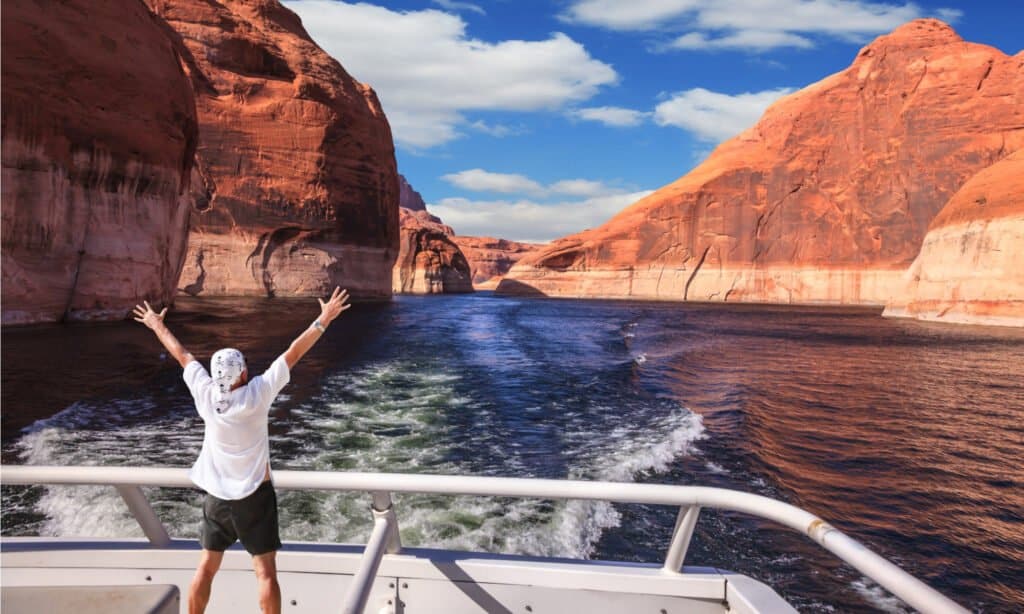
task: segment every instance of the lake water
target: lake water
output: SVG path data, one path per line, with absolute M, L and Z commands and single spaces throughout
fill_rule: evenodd
M 728 487 L 774 497 L 810 510 L 977 612 L 1020 612 L 1024 586 L 1024 331 L 961 327 L 888 320 L 869 310 L 503 298 L 482 293 L 467 296 L 399 297 L 390 304 L 360 305 L 347 312 L 301 363 L 271 412 L 271 456 L 277 469 L 348 470 L 594 479 Z M 202 428 L 176 366 L 149 331 L 134 323 L 7 330 L 3 334 L 3 459 L 4 463 L 189 466 L 201 446 Z M 677 512 L 665 507 L 407 495 L 395 498 L 404 544 L 661 562 Z M 729 568 L 767 582 L 803 612 L 904 611 L 898 601 L 798 533 L 740 515 L 704 510 L 686 563 Z M 319 312 L 315 300 L 180 300 L 167 321 L 185 345 L 206 363 L 213 351 L 229 344 L 245 351 L 252 372 L 263 370 Z M 3 532 L 7 535 L 142 535 L 112 488 L 3 487 Z M 283 539 L 362 542 L 372 528 L 365 495 L 280 492 Z M 149 493 L 159 514 L 178 537 L 196 536 L 202 495 L 196 490 L 158 489 Z

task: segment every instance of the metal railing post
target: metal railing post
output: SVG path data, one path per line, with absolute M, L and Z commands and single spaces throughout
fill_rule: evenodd
M 401 544 L 397 518 L 394 511 L 392 501 L 388 492 L 376 491 L 372 493 L 373 500 L 372 507 L 375 514 L 380 513 L 385 513 L 388 517 L 390 532 L 387 547 L 387 554 L 398 554 L 401 550 Z
M 374 527 L 367 543 L 361 560 L 345 598 L 342 607 L 342 614 L 363 614 L 374 581 L 384 554 L 389 550 L 393 541 L 397 540 L 397 530 L 394 513 L 389 494 L 385 492 L 373 492 L 372 512 L 374 517 Z
M 140 486 L 122 485 L 117 485 L 116 489 L 126 504 L 129 510 L 140 526 L 152 545 L 156 547 L 165 547 L 170 544 L 171 540 L 164 526 L 152 508 Z
M 680 507 L 673 535 L 663 568 L 666 571 L 676 573 L 680 572 L 701 510 L 700 506 L 692 505 L 690 506 Z

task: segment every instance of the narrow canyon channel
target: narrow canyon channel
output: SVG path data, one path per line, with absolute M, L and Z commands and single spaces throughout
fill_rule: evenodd
M 612 480 L 727 487 L 779 498 L 814 512 L 976 612 L 1010 612 L 1024 600 L 1024 331 L 882 319 L 878 310 L 503 298 L 480 292 L 463 296 L 398 297 L 391 303 L 358 305 L 342 317 L 300 365 L 271 412 L 271 455 L 276 469 L 377 471 Z M 201 446 L 202 426 L 176 366 L 144 327 L 129 322 L 86 326 L 46 326 L 4 330 L 2 462 L 18 464 L 189 466 Z M 677 510 L 656 506 L 400 495 L 395 500 L 404 544 L 655 562 L 663 559 Z M 905 611 L 898 601 L 801 535 L 741 515 L 704 510 L 686 563 L 732 569 L 767 582 L 802 612 Z M 168 316 L 168 324 L 205 364 L 219 347 L 234 346 L 246 353 L 252 372 L 263 370 L 318 312 L 315 300 L 181 299 Z M 3 535 L 142 535 L 112 488 L 3 487 Z M 281 492 L 283 539 L 363 542 L 372 528 L 365 495 Z M 195 537 L 200 513 L 200 490 L 154 489 L 148 494 L 173 535 Z

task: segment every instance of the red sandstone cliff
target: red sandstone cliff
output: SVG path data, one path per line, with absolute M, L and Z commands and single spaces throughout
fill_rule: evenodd
M 352 78 L 309 38 L 297 16 L 274 0 L 146 0 L 152 9 L 169 24 L 168 35 L 176 39 L 190 70 L 195 88 L 200 127 L 198 178 L 213 191 L 212 199 L 198 199 L 192 223 L 188 254 L 179 286 L 192 295 L 321 295 L 336 284 L 348 288 L 354 297 L 388 297 L 398 238 L 398 184 L 391 131 L 373 90 Z
M 1011 57 L 991 47 L 962 41 L 950 27 L 934 19 L 910 22 L 863 48 L 849 68 L 774 103 L 755 126 L 718 147 L 706 161 L 685 176 L 631 206 L 599 228 L 561 239 L 515 265 L 498 290 L 567 296 L 804 303 L 882 304 L 902 286 L 902 273 L 917 254 L 928 225 L 949 198 L 970 176 L 1024 146 L 1024 52 Z
M 399 191 L 400 189 L 399 204 L 400 207 L 414 211 L 426 211 L 426 204 L 419 192 L 411 186 L 403 175 L 399 174 Z
M 72 0 L 41 5 L 27 0 L 10 0 L 3 3 L 2 36 L 2 323 L 11 324 L 74 319 L 121 319 L 141 297 L 164 303 L 172 297 L 184 254 L 189 212 L 188 190 L 197 138 L 196 109 L 189 84 L 170 41 L 145 6 L 135 0 Z
M 412 294 L 461 293 L 473 291 L 470 268 L 465 256 L 452 239 L 454 231 L 439 218 L 428 213 L 421 195 L 415 191 L 403 176 L 399 174 L 400 196 L 400 230 L 399 253 L 393 269 L 392 292 Z
M 473 291 L 469 264 L 461 250 L 452 240 L 453 230 L 425 210 L 417 211 L 401 207 L 400 212 L 400 243 L 399 256 L 393 268 L 392 290 L 397 293 L 418 294 L 463 293 Z
M 457 244 L 469 262 L 473 284 L 476 289 L 494 289 L 513 265 L 525 256 L 546 247 L 542 244 L 525 243 L 490 237 L 457 236 L 451 238 Z
M 963 185 L 930 225 L 919 254 L 906 274 L 906 288 L 889 302 L 883 315 L 951 322 L 1024 326 L 1024 187 L 1024 148 L 978 173 Z

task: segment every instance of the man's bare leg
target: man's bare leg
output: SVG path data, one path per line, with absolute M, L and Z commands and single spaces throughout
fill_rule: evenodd
M 203 614 L 205 610 L 210 596 L 213 579 L 221 564 L 224 553 L 204 549 L 189 591 L 189 614 Z
M 267 553 L 253 556 L 253 563 L 259 587 L 259 602 L 263 614 L 281 614 L 281 595 L 276 572 L 276 552 Z

